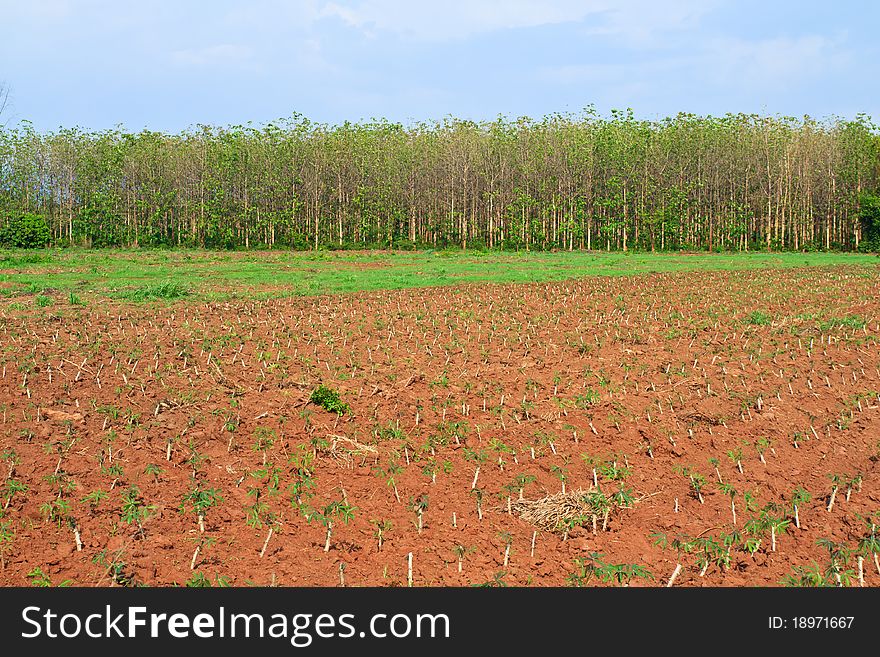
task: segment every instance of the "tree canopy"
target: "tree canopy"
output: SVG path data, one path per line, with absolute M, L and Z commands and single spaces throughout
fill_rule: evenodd
M 44 217 L 54 245 L 339 248 L 409 248 L 450 246 L 515 249 L 859 249 L 874 225 L 863 205 L 880 192 L 880 135 L 869 118 L 815 120 L 740 114 L 717 117 L 685 114 L 654 121 L 636 119 L 631 111 L 614 111 L 605 118 L 588 109 L 581 113 L 477 122 L 454 119 L 408 125 L 381 120 L 325 126 L 298 115 L 261 126 L 196 127 L 179 134 L 115 129 L 93 132 L 73 128 L 38 134 L 27 121 L 0 131 L 0 228 L 24 214 Z

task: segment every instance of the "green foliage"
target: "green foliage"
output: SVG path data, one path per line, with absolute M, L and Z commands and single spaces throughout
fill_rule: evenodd
M 567 576 L 566 581 L 570 586 L 581 587 L 588 586 L 594 580 L 626 586 L 634 579 L 644 579 L 650 581 L 655 579 L 652 573 L 641 565 L 635 564 L 613 564 L 605 562 L 603 553 L 591 552 L 584 557 L 578 557 L 574 558 L 575 570 Z
M 317 387 L 310 395 L 310 402 L 322 407 L 329 412 L 334 412 L 340 415 L 351 412 L 350 406 L 342 401 L 339 392 L 322 384 Z
M 36 567 L 27 574 L 31 587 L 50 587 L 54 586 L 49 577 L 40 567 Z M 72 585 L 72 580 L 65 580 L 56 586 L 60 587 L 68 587 Z
M 156 508 L 152 505 L 147 505 L 142 499 L 140 489 L 136 486 L 132 485 L 122 493 L 122 509 L 121 518 L 124 522 L 141 526 L 143 522 Z
M 704 117 L 686 113 L 655 120 L 638 120 L 632 110 L 614 110 L 602 117 L 591 107 L 581 112 L 476 122 L 451 118 L 408 126 L 382 119 L 328 126 L 297 115 L 260 126 L 202 127 L 182 133 L 64 130 L 39 134 L 26 122 L 2 132 L 3 166 L 0 170 L 0 203 L 9 214 L 45 217 L 58 244 L 90 246 L 311 249 L 315 254 L 329 249 L 435 249 L 441 253 L 451 248 L 537 252 L 566 249 L 701 251 L 855 249 L 859 222 L 863 238 L 858 247 L 869 250 L 879 239 L 876 127 L 867 116 L 823 121 L 743 114 Z M 833 177 L 835 185 L 798 185 L 798 179 L 818 180 Z M 777 233 L 781 216 L 792 228 Z M 834 232 L 827 230 L 832 215 L 837 218 Z
M 5 569 L 7 555 L 11 550 L 15 539 L 16 533 L 12 521 L 0 520 L 0 569 Z
M 783 578 L 780 583 L 789 587 L 847 587 L 852 585 L 856 574 L 851 563 L 853 557 L 856 553 L 845 545 L 826 538 L 821 538 L 816 541 L 817 546 L 824 548 L 828 553 L 828 563 L 823 567 L 814 561 L 811 567 L 794 566 L 792 574 Z
M 5 224 L 0 230 L 0 246 L 10 248 L 38 249 L 46 247 L 51 239 L 51 233 L 45 218 L 37 214 L 29 213 L 21 213 L 8 218 Z
M 507 575 L 507 571 L 498 571 L 493 574 L 491 579 L 481 584 L 471 584 L 472 587 L 485 587 L 489 588 L 508 587 L 508 584 L 504 581 L 504 577 Z
M 80 501 L 88 504 L 91 510 L 94 511 L 100 502 L 108 497 L 108 493 L 102 490 L 93 490 L 84 496 Z
M 364 290 L 412 288 L 450 284 L 456 281 L 503 283 L 546 282 L 584 276 L 616 276 L 655 272 L 737 270 L 846 265 L 875 267 L 874 255 L 823 253 L 804 254 L 782 253 L 772 255 L 749 253 L 715 256 L 692 254 L 685 259 L 662 254 L 642 254 L 635 258 L 619 253 L 594 253 L 561 251 L 551 254 L 531 253 L 507 254 L 492 252 L 477 259 L 472 252 L 452 251 L 450 256 L 440 259 L 429 252 L 398 254 L 375 252 L 369 254 L 272 252 L 241 254 L 231 258 L 220 253 L 183 250 L 164 252 L 152 250 L 94 250 L 72 249 L 51 254 L 0 251 L 0 267 L 6 269 L 5 280 L 32 295 L 51 288 L 60 293 L 145 301 L 164 297 L 197 296 L 214 300 L 241 296 L 256 298 L 345 293 Z M 163 291 L 157 282 L 172 280 L 177 284 Z M 590 344 L 571 345 L 588 353 Z M 574 392 L 566 403 L 575 404 Z M 596 395 L 582 400 L 585 405 Z
M 316 521 L 320 524 L 327 526 L 335 520 L 341 520 L 345 525 L 354 518 L 354 514 L 357 508 L 341 500 L 331 502 L 319 509 L 312 508 L 307 511 L 306 516 L 307 521 Z
M 215 488 L 203 488 L 199 483 L 194 483 L 189 492 L 184 496 L 180 506 L 180 511 L 184 513 L 188 507 L 194 513 L 199 516 L 205 516 L 208 510 L 223 501 L 223 498 Z
M 769 325 L 772 321 L 772 317 L 766 313 L 756 310 L 749 314 L 746 318 L 746 323 L 753 325 Z
M 589 387 L 586 391 L 576 396 L 574 402 L 576 407 L 580 409 L 587 409 L 597 404 L 601 401 L 601 393 L 590 388 Z
M 17 494 L 26 492 L 29 488 L 28 485 L 14 478 L 8 478 L 5 483 L 4 488 L 4 495 L 5 501 L 4 506 L 8 506 Z
M 185 286 L 175 281 L 168 281 L 154 285 L 143 286 L 123 294 L 123 297 L 130 300 L 139 302 L 158 299 L 171 300 L 182 298 L 191 295 L 191 290 Z
M 859 217 L 864 235 L 860 248 L 866 251 L 880 251 L 880 193 L 872 193 L 864 192 L 859 198 Z
M 185 583 L 185 587 L 196 588 L 205 588 L 215 586 L 225 588 L 231 586 L 229 579 L 224 576 L 216 576 L 214 583 L 205 575 L 200 571 L 196 571 Z
M 865 327 L 868 321 L 863 317 L 855 315 L 847 315 L 846 317 L 834 318 L 824 321 L 819 322 L 818 326 L 819 330 L 824 332 L 838 328 L 861 329 Z

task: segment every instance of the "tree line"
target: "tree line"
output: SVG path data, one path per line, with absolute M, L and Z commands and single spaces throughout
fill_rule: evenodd
M 41 134 L 27 122 L 0 130 L 0 229 L 22 216 L 44 220 L 53 245 L 118 246 L 185 246 L 215 248 L 433 248 L 669 250 L 843 249 L 876 248 L 880 235 L 877 195 L 880 188 L 880 133 L 869 117 L 819 119 L 737 114 L 715 117 L 683 113 L 660 120 L 640 120 L 629 109 L 601 117 L 590 107 L 581 113 L 477 122 L 452 118 L 408 125 L 381 120 L 337 125 L 318 124 L 300 115 L 259 126 L 196 127 L 177 134 L 148 131 L 62 129 Z

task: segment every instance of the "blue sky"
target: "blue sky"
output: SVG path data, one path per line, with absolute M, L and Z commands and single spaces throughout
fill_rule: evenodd
M 191 0 L 0 0 L 0 80 L 11 90 L 9 107 L 0 121 L 31 120 L 39 131 L 62 127 L 150 129 L 176 132 L 200 124 L 258 124 L 298 113 L 318 122 L 335 123 L 381 117 L 404 122 L 440 119 L 450 115 L 474 120 L 579 111 L 590 104 L 605 115 L 613 108 L 632 108 L 640 118 L 661 118 L 681 111 L 718 115 L 728 112 L 853 117 L 862 111 L 880 121 L 877 28 L 880 23 L 880 3 L 865 1 L 603 0 L 532 1 L 446 0 L 435 2 L 384 0 Z

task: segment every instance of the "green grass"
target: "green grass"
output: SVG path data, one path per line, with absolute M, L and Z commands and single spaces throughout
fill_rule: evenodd
M 177 299 L 187 296 L 192 293 L 189 288 L 175 281 L 172 280 L 161 283 L 142 286 L 130 291 L 125 292 L 121 295 L 127 299 L 135 301 L 144 301 L 154 299 Z
M 203 299 L 256 298 L 345 293 L 366 290 L 397 289 L 480 282 L 495 283 L 547 282 L 589 276 L 611 276 L 703 270 L 740 270 L 844 265 L 864 267 L 865 275 L 878 275 L 880 260 L 871 254 L 811 253 L 670 254 L 579 252 L 536 253 L 435 251 L 413 252 L 363 252 L 341 251 L 296 252 L 280 251 L 221 252 L 198 250 L 98 250 L 68 249 L 35 251 L 0 250 L 0 296 L 36 294 L 48 288 L 65 294 L 86 295 L 138 301 L 171 300 L 190 295 Z
M 838 328 L 861 329 L 865 327 L 867 323 L 866 319 L 862 317 L 854 315 L 847 315 L 849 316 L 838 318 L 833 318 L 826 321 L 821 321 L 818 326 L 821 331 L 826 331 Z
M 746 320 L 748 324 L 757 325 L 769 325 L 772 321 L 771 316 L 761 311 L 754 311 L 747 316 Z

